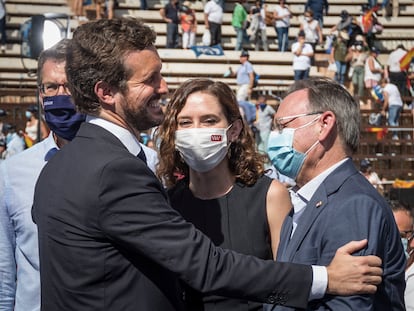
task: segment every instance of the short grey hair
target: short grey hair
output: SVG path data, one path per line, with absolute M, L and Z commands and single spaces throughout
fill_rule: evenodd
M 354 153 L 358 149 L 360 136 L 360 123 L 361 121 L 359 104 L 355 101 L 351 95 L 343 86 L 329 78 L 319 77 L 311 77 L 308 79 L 300 80 L 295 82 L 287 91 L 287 95 L 302 89 L 308 89 L 308 96 L 310 112 L 323 111 L 332 111 L 336 117 L 336 123 L 338 134 L 344 145 L 344 147 L 347 153 Z

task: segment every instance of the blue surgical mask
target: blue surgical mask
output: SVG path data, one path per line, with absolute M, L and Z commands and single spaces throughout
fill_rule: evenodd
M 408 239 L 406 238 L 401 238 L 401 240 L 403 247 L 404 253 L 407 259 L 408 259 L 409 255 L 408 250 Z
M 296 180 L 296 179 L 308 153 L 320 142 L 317 141 L 304 153 L 298 151 L 293 148 L 293 144 L 294 134 L 296 130 L 310 125 L 316 121 L 319 117 L 306 124 L 298 128 L 285 128 L 280 131 L 271 131 L 268 142 L 268 155 L 274 167 L 282 174 Z
M 72 140 L 75 136 L 80 127 L 81 123 L 85 121 L 86 116 L 77 112 L 74 104 L 71 99 L 71 96 L 67 95 L 56 95 L 58 96 L 44 97 L 43 102 L 46 122 L 52 131 L 57 135 L 67 140 Z
M 33 114 L 29 111 L 25 111 L 25 117 L 28 119 L 30 119 L 32 115 Z

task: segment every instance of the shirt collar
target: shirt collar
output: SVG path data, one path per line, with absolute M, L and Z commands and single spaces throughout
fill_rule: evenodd
M 302 197 L 308 201 L 310 201 L 310 200 L 316 191 L 329 174 L 333 171 L 348 159 L 348 157 L 347 157 L 332 166 L 317 176 L 300 188 L 297 192 L 298 195 Z
M 134 155 L 138 155 L 141 150 L 140 144 L 138 140 L 131 132 L 124 128 L 116 124 L 101 118 L 93 116 L 87 115 L 86 122 L 94 124 L 99 126 L 107 130 L 117 137 L 127 149 L 130 153 Z
M 56 153 L 56 151 L 60 149 L 57 145 L 54 139 L 52 130 L 50 132 L 47 138 L 44 140 L 45 144 L 45 153 L 44 160 L 47 161 Z

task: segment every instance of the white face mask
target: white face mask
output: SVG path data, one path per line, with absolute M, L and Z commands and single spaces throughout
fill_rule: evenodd
M 226 155 L 228 150 L 227 137 L 227 131 L 230 127 L 226 128 L 196 128 L 177 130 L 175 134 L 175 147 L 180 153 L 189 167 L 198 172 L 206 172 L 214 168 L 223 160 Z

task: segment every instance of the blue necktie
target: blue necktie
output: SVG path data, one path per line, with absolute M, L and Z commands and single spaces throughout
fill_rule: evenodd
M 48 161 L 60 150 L 58 149 L 54 147 L 55 148 L 50 149 L 46 154 L 44 158 L 46 162 L 47 161 Z

